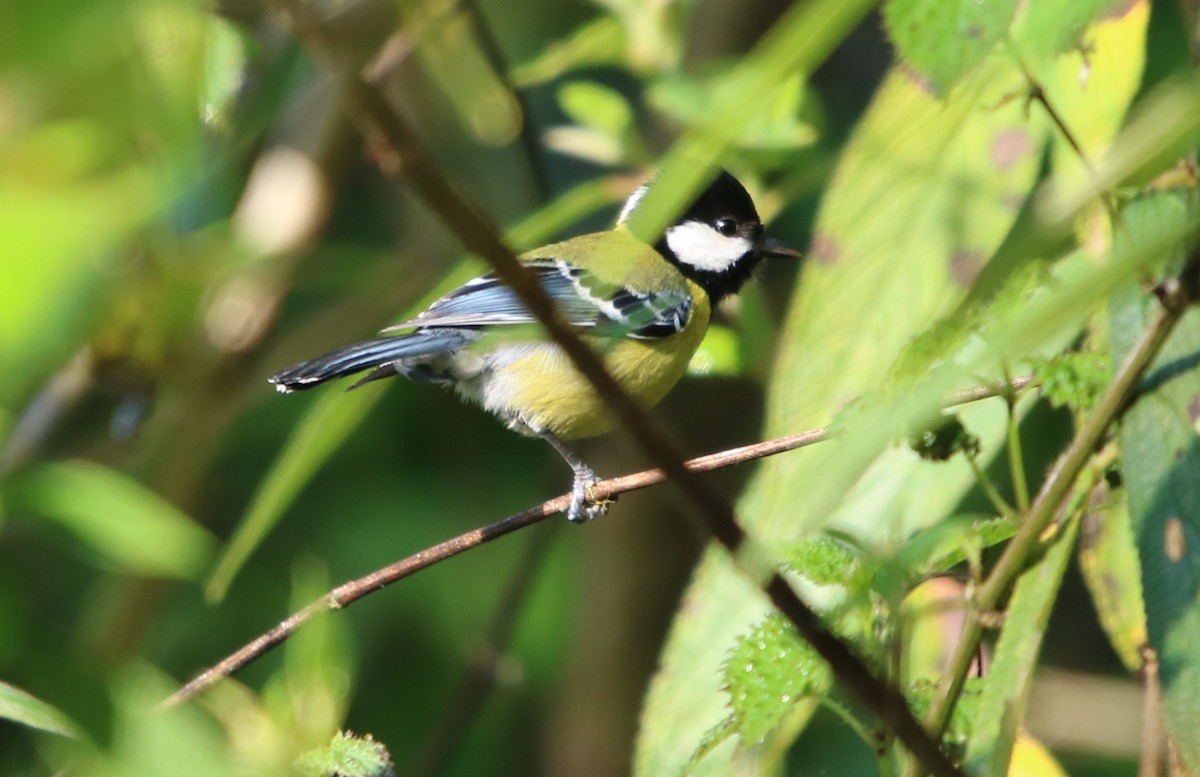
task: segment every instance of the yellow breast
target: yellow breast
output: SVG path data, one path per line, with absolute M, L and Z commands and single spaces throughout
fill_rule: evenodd
M 480 400 L 486 408 L 511 420 L 510 426 L 519 431 L 546 430 L 563 439 L 576 439 L 600 435 L 612 430 L 613 420 L 599 396 L 556 345 L 543 341 L 501 346 Z M 610 340 L 593 337 L 584 338 L 601 355 L 604 366 L 622 387 L 646 408 L 657 404 L 684 374 L 707 329 L 710 312 L 705 295 L 697 287 L 693 291 L 695 301 L 686 328 L 671 337 L 641 340 L 621 337 Z

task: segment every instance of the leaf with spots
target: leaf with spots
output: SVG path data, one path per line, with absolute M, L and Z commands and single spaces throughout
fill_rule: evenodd
M 1158 654 L 1166 726 L 1181 759 L 1193 772 L 1200 769 L 1200 694 L 1200 573 L 1200 421 L 1200 309 L 1193 309 L 1182 318 L 1143 381 L 1141 395 L 1123 419 L 1120 431 L 1120 464 L 1141 565 L 1149 642 Z M 1180 192 L 1155 192 L 1132 203 L 1124 213 L 1126 229 L 1118 233 L 1117 242 L 1143 240 L 1195 216 L 1195 204 Z M 1114 295 L 1110 303 L 1110 327 L 1114 364 L 1123 360 L 1156 312 L 1157 302 L 1134 283 Z
M 1122 662 L 1130 672 L 1138 672 L 1142 663 L 1141 651 L 1147 640 L 1145 611 L 1140 570 L 1129 513 L 1123 493 L 1109 495 L 1106 488 L 1098 495 L 1104 499 L 1085 515 L 1081 531 L 1079 562 L 1082 575 L 1090 593 L 1101 625 Z
M 1013 0 L 1000 0 L 985 2 L 974 0 L 893 0 L 884 6 L 884 18 L 889 36 L 903 60 L 923 76 L 936 94 L 943 94 L 970 70 L 981 63 L 1009 28 L 1017 3 Z

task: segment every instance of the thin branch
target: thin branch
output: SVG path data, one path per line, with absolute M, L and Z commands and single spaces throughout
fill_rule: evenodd
M 1071 148 L 1082 164 L 1095 190 L 1096 197 L 1102 202 L 1111 221 L 1115 226 L 1119 220 L 1119 213 L 1112 192 L 1101 192 L 1096 184 L 1099 179 L 1095 168 L 1075 135 L 1071 130 L 1062 116 L 1053 105 L 1044 87 L 1025 62 L 1017 49 L 1009 38 L 1011 54 L 1023 73 L 1029 87 L 1026 97 L 1026 105 L 1036 101 L 1044 110 L 1060 134 Z
M 572 494 L 566 493 L 496 522 L 465 533 L 420 551 L 369 574 L 343 584 L 306 606 L 210 668 L 202 672 L 161 703 L 158 709 L 167 709 L 186 702 L 222 678 L 233 674 L 284 642 L 303 624 L 323 611 L 341 609 L 371 593 L 461 553 L 542 521 L 569 508 Z M 706 455 L 687 462 L 686 467 L 695 472 L 706 472 L 811 445 L 828 439 L 829 433 L 824 427 L 789 436 Z M 597 500 L 613 499 L 620 494 L 662 483 L 668 478 L 662 470 L 656 468 L 601 481 L 594 486 L 593 493 Z
M 360 578 L 344 583 L 305 607 L 188 682 L 159 705 L 160 709 L 170 708 L 189 700 L 224 677 L 232 675 L 283 642 L 309 619 L 323 611 L 346 607 L 364 596 L 463 552 L 544 520 L 569 508 L 572 494 L 566 493 L 497 522 L 468 532 L 423 550 Z M 695 458 L 684 464 L 689 470 L 696 473 L 708 472 L 809 446 L 830 438 L 828 428 L 818 428 L 795 434 L 725 450 Z M 668 478 L 661 469 L 654 468 L 604 480 L 596 484 L 593 491 L 597 499 L 614 499 L 619 495 L 662 483 Z M 959 405 L 998 396 L 1034 385 L 1033 378 L 1026 376 L 1003 382 L 982 385 L 954 392 L 946 397 L 945 406 Z
M 1015 392 L 1010 392 L 1004 395 L 1007 407 L 1007 423 L 1009 462 L 1010 474 L 1018 510 L 1023 514 L 1029 510 L 1030 500 L 1025 472 L 1025 466 L 1019 431 L 1019 417 L 1016 411 L 1017 397 Z M 1004 364 L 1004 377 L 1009 378 L 1008 365 Z
M 1143 661 L 1139 676 L 1143 691 L 1143 720 L 1141 742 L 1141 754 L 1138 773 L 1138 777 L 1159 777 L 1163 772 L 1163 756 L 1166 737 L 1161 704 L 1162 700 L 1162 692 L 1159 674 L 1159 664 L 1155 650 L 1150 645 L 1144 645 L 1141 652 Z

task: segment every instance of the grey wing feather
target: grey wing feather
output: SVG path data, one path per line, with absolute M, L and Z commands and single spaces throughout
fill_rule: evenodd
M 554 259 L 536 259 L 526 265 L 536 276 L 544 291 L 555 301 L 568 323 L 583 328 L 599 328 L 638 338 L 664 337 L 679 331 L 687 322 L 691 307 L 691 296 L 685 291 L 640 292 L 614 286 L 605 289 L 599 286 L 594 277 L 581 268 Z M 536 319 L 531 315 L 512 289 L 504 285 L 495 274 L 487 274 L 471 281 L 440 299 L 415 319 L 389 327 L 382 331 L 430 327 L 479 327 L 535 323 Z
M 534 323 L 536 319 L 531 315 L 512 289 L 506 286 L 493 272 L 472 280 L 438 300 L 415 319 L 388 327 L 383 332 L 432 326 L 473 327 Z M 565 263 L 550 259 L 533 261 L 525 265 L 534 273 L 543 289 L 559 306 L 569 323 L 579 326 L 592 326 L 599 312 L 591 299 L 579 293 L 578 280 L 584 271 Z

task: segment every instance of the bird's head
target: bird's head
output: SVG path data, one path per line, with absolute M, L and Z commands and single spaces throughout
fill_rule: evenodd
M 714 302 L 738 291 L 764 257 L 799 257 L 800 253 L 780 241 L 766 235 L 751 197 L 739 181 L 727 172 L 722 171 L 713 181 L 663 234 L 654 247 L 684 274 L 705 289 Z M 619 222 L 623 223 L 633 211 L 648 188 L 648 183 L 633 193 L 622 210 Z

